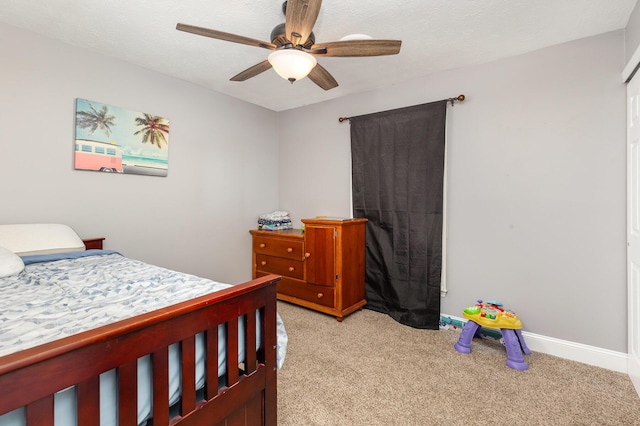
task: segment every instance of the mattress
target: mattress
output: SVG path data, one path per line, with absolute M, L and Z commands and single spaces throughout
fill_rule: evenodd
M 0 279 L 0 356 L 19 351 L 94 328 L 155 310 L 229 287 L 229 285 L 159 267 L 125 257 L 116 252 L 107 250 L 89 250 L 87 251 L 22 257 L 26 268 L 17 275 Z M 138 422 L 143 425 L 151 412 L 151 364 L 148 356 L 138 359 Z M 101 425 L 116 425 L 117 421 L 115 408 L 117 379 L 114 370 L 101 375 Z M 55 395 L 55 424 L 59 426 L 75 424 L 75 388 L 70 388 Z M 180 395 L 180 381 L 179 354 L 177 345 L 172 345 L 169 350 L 170 403 L 178 402 Z M 196 338 L 196 380 L 198 388 L 204 385 L 204 338 L 199 334 Z M 288 339 L 283 323 L 277 315 L 277 364 L 279 369 L 284 361 Z M 0 416 L 0 426 L 16 426 L 24 424 L 24 410 L 20 409 Z M 219 377 L 225 373 L 225 343 L 224 328 L 219 327 Z M 239 363 L 244 359 L 244 342 L 239 338 Z

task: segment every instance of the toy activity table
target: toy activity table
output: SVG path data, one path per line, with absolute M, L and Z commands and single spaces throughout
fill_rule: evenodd
M 475 336 L 480 337 L 480 327 L 496 328 L 500 329 L 503 337 L 507 353 L 507 366 L 513 369 L 520 370 L 527 370 L 529 365 L 525 362 L 522 352 L 528 355 L 532 353 L 526 345 L 521 332 L 522 324 L 518 317 L 511 311 L 504 308 L 501 303 L 493 301 L 484 302 L 478 299 L 478 303 L 464 309 L 463 316 L 468 319 L 454 348 L 461 353 L 469 354 L 472 340 Z

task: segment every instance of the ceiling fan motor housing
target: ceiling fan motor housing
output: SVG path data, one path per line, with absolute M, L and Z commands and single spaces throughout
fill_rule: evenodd
M 291 41 L 286 38 L 286 27 L 285 23 L 281 23 L 273 28 L 270 36 L 271 42 L 279 47 L 281 47 L 291 43 Z M 315 43 L 315 36 L 313 32 L 311 32 L 306 42 L 301 46 L 306 49 L 310 49 Z

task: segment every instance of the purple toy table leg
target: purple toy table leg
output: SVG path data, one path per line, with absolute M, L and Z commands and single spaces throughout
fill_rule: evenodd
M 507 353 L 507 361 L 506 363 L 510 368 L 518 370 L 528 370 L 528 365 L 524 360 L 522 353 L 522 351 L 526 346 L 523 339 L 518 338 L 522 336 L 517 336 L 517 332 L 521 330 L 505 329 L 501 329 Z M 527 347 L 526 351 L 530 352 Z
M 524 339 L 522 335 L 521 329 L 517 329 L 515 330 L 516 336 L 517 336 L 520 343 L 520 345 L 523 351 L 526 355 L 530 355 L 532 353 L 526 345 Z
M 464 326 L 458 341 L 454 346 L 454 347 L 458 352 L 468 354 L 472 351 L 470 349 L 472 340 L 474 336 L 479 328 L 478 324 L 471 320 L 469 320 Z

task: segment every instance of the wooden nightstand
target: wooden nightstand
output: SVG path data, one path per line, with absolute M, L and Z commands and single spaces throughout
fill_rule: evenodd
M 97 249 L 102 250 L 103 248 L 103 242 L 106 238 L 94 238 L 90 239 L 83 239 L 83 242 L 87 250 L 92 249 Z

